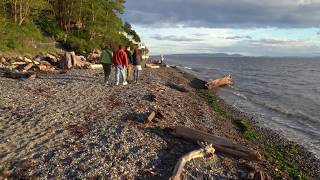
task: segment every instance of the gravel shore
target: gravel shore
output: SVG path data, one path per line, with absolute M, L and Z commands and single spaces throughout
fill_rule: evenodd
M 261 151 L 259 144 L 246 140 L 242 135 L 238 127 L 229 120 L 222 117 L 213 111 L 203 99 L 197 95 L 194 85 L 198 80 L 187 74 L 172 68 L 162 68 L 158 69 L 143 69 L 141 76 L 141 81 L 124 86 L 108 86 L 103 83 L 103 70 L 71 70 L 65 74 L 53 75 L 42 75 L 34 81 L 21 81 L 0 77 L 0 166 L 1 176 L 8 176 L 14 179 L 21 178 L 59 179 L 89 178 L 124 179 L 168 179 L 172 174 L 173 169 L 178 159 L 187 153 L 200 147 L 172 136 L 163 128 L 177 125 L 181 125 L 205 131 L 226 138 L 255 150 Z M 218 153 L 212 159 L 195 159 L 187 164 L 184 176 L 190 179 L 198 178 L 203 179 L 246 179 L 252 177 L 253 173 L 260 170 L 273 177 L 282 177 L 287 180 L 290 176 L 285 172 L 280 172 L 264 155 L 262 161 L 252 162 Z M 320 173 L 318 168 L 320 163 L 306 152 L 300 157 L 309 156 L 309 160 L 299 162 L 302 167 L 314 166 L 309 168 L 302 168 L 308 176 L 317 179 Z M 142 123 L 152 111 L 156 112 L 156 122 L 146 125 Z M 175 88 L 169 84 L 178 84 L 184 87 L 185 92 Z M 275 135 L 267 132 L 272 139 L 280 139 Z M 228 106 L 223 107 L 229 110 Z

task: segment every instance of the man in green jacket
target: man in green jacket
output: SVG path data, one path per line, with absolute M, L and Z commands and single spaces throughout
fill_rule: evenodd
M 110 77 L 112 61 L 113 55 L 112 51 L 110 47 L 112 46 L 108 45 L 102 50 L 102 51 L 100 59 L 101 61 L 102 66 L 103 64 L 104 76 L 104 81 L 107 85 L 109 82 L 109 77 Z

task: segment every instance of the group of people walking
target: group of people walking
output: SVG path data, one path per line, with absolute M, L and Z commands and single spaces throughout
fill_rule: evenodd
M 112 67 L 114 67 L 115 71 L 115 85 L 119 85 L 120 81 L 120 77 L 121 77 L 123 86 L 124 85 L 128 85 L 128 81 L 132 80 L 131 77 L 132 71 L 133 69 L 133 81 L 136 82 L 138 81 L 140 72 L 142 70 L 141 63 L 142 59 L 140 50 L 137 48 L 134 49 L 133 53 L 130 51 L 130 47 L 126 47 L 126 50 L 121 44 L 116 51 L 112 52 L 111 47 L 112 46 L 108 45 L 102 51 L 100 59 L 101 59 L 101 64 L 103 65 L 104 73 L 104 80 L 106 84 L 109 84 L 109 81 Z

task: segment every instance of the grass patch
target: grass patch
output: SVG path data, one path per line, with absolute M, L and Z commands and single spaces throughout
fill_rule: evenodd
M 6 52 L 29 53 L 47 51 L 53 51 L 55 50 L 53 42 L 47 37 L 45 37 L 35 24 L 31 22 L 28 23 L 20 26 L 14 23 L 5 21 L 4 20 L 0 20 L 0 51 L 5 52 Z
M 244 118 L 238 118 L 231 113 L 227 111 L 224 110 L 219 103 L 219 98 L 214 94 L 207 90 L 203 89 L 199 89 L 198 91 L 197 89 L 197 94 L 205 100 L 212 109 L 212 110 L 220 115 L 225 118 L 228 119 L 232 120 L 232 121 L 240 130 L 244 136 L 246 138 L 250 140 L 256 140 L 260 137 L 258 133 L 254 130 L 250 124 L 249 120 Z
M 292 179 L 305 180 L 310 179 L 310 177 L 303 175 L 303 174 L 300 168 L 295 164 L 289 161 L 289 157 L 297 156 L 299 153 L 299 146 L 295 144 L 290 144 L 283 147 L 272 145 L 266 145 L 265 149 L 267 153 L 269 153 L 273 159 L 274 162 L 277 168 L 284 171 L 287 171 Z

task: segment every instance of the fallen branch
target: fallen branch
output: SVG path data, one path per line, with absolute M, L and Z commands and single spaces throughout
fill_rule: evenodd
M 151 123 L 154 119 L 156 115 L 157 114 L 153 111 L 149 114 L 148 118 L 143 122 L 146 124 Z
M 168 129 L 171 131 L 171 134 L 177 137 L 185 139 L 195 143 L 200 142 L 207 142 L 208 144 L 212 144 L 218 152 L 220 152 L 239 157 L 244 159 L 251 160 L 261 160 L 261 156 L 258 151 L 251 150 L 243 146 L 236 144 L 231 141 L 227 139 L 223 138 L 204 132 L 186 127 L 182 127 L 176 126 L 178 127 L 173 127 Z
M 215 149 L 211 146 L 213 145 L 209 145 L 204 148 L 202 148 L 198 150 L 193 151 L 186 154 L 180 158 L 175 167 L 173 172 L 173 176 L 169 179 L 174 180 L 179 180 L 181 179 L 181 175 L 183 171 L 184 167 L 187 162 L 192 160 L 193 159 L 205 157 L 212 157 L 213 153 L 214 155 Z
M 22 72 L 11 70 L 7 68 L 0 68 L 0 72 L 4 74 L 5 77 L 16 79 L 25 79 L 34 80 L 36 78 L 36 74 L 35 73 L 23 72 Z

